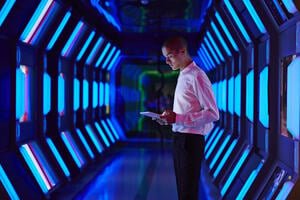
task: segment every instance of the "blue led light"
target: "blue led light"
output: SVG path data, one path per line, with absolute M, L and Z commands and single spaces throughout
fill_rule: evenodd
M 224 141 L 218 150 L 216 154 L 210 164 L 209 167 L 211 170 L 215 165 L 216 163 L 219 158 L 225 147 L 229 141 L 230 137 L 230 135 L 227 135 Z
M 89 65 L 90 65 L 93 60 L 95 56 L 98 52 L 102 44 L 104 39 L 102 38 L 104 37 L 99 37 L 99 38 L 94 46 L 87 59 L 85 63 Z
M 221 129 L 218 133 L 218 135 L 217 135 L 215 140 L 214 140 L 212 144 L 209 148 L 207 152 L 207 154 L 205 154 L 205 159 L 208 159 L 211 154 L 215 148 L 216 146 L 216 145 L 223 134 L 224 133 L 224 129 Z
M 224 110 L 223 105 L 222 99 L 223 95 L 223 81 L 220 81 L 218 84 L 218 95 L 217 104 L 220 110 L 222 111 Z
M 251 16 L 259 30 L 262 34 L 265 34 L 266 33 L 266 29 L 260 18 L 257 13 L 252 4 L 250 0 L 243 0 L 243 2 L 245 5 Z
M 121 52 L 121 50 L 118 50 L 112 59 L 110 63 L 107 68 L 107 71 L 110 71 L 112 67 L 118 63 L 119 62 L 115 62 L 119 60 L 116 60 L 119 56 Z
M 23 115 L 25 111 L 25 79 L 25 75 L 20 68 L 17 68 L 16 71 L 16 119 L 20 119 Z
M 222 29 L 230 42 L 230 43 L 234 49 L 235 51 L 239 51 L 239 49 L 236 43 L 230 33 L 222 18 L 221 17 L 217 11 L 215 14 L 215 15 L 218 21 L 222 28 Z
M 18 200 L 20 199 L 15 190 L 11 182 L 5 172 L 1 164 L 0 165 L 0 180 L 5 189 L 8 193 L 9 197 L 14 200 Z
M 71 16 L 71 13 L 68 11 L 65 15 L 63 19 L 59 25 L 56 31 L 52 37 L 46 48 L 47 50 L 51 50 L 56 41 L 61 33 L 66 24 Z
M 111 146 L 110 145 L 109 141 L 108 140 L 103 131 L 99 125 L 98 122 L 95 122 L 94 124 L 97 130 L 104 142 L 107 147 Z
M 287 198 L 289 194 L 294 187 L 295 183 L 294 183 L 291 181 L 286 181 L 282 187 L 282 188 L 278 194 L 276 198 L 276 200 L 278 200 L 289 199 Z
M 112 56 L 116 49 L 116 47 L 114 46 L 108 55 L 102 66 L 102 69 L 105 69 Z
M 105 121 L 103 120 L 101 120 L 101 123 L 104 128 L 106 132 L 109 137 L 109 139 L 113 142 L 111 143 L 115 143 L 115 140 L 112 134 Z
M 282 2 L 288 11 L 289 13 L 293 14 L 297 12 L 298 11 L 294 3 L 293 4 L 293 0 L 282 0 Z
M 111 129 L 116 139 L 119 140 L 119 135 L 118 135 L 116 130 L 115 129 L 115 128 L 112 124 L 109 118 L 107 118 L 106 121 L 109 126 Z
M 214 32 L 218 38 L 222 45 L 224 49 L 228 56 L 231 56 L 232 55 L 229 49 L 229 48 L 223 38 L 216 26 L 213 21 L 211 21 L 211 25 L 214 31 Z
M 83 135 L 80 129 L 76 128 L 77 135 L 78 135 L 83 144 L 89 155 L 93 160 L 95 156 L 94 155 L 91 149 Z
M 95 34 L 95 31 L 92 31 L 89 36 L 88 38 L 81 49 L 77 57 L 76 56 L 76 61 L 79 61 L 82 57 L 88 47 L 92 40 Z
M 83 81 L 83 109 L 87 109 L 89 104 L 89 84 L 87 80 L 85 78 Z
M 215 68 L 216 66 L 215 62 L 213 60 L 209 54 L 204 44 L 202 42 L 201 44 L 201 48 L 208 59 L 212 68 Z
M 226 153 L 220 162 L 220 163 L 217 168 L 213 174 L 213 177 L 216 178 L 220 172 L 229 156 L 229 154 L 230 156 L 237 142 L 236 138 L 231 144 Z
M 200 58 L 200 62 L 201 61 L 203 66 L 201 67 L 204 67 L 208 72 L 210 69 L 209 65 L 208 65 L 205 57 L 203 56 L 201 50 L 200 52 L 200 48 L 197 52 L 197 53 Z
M 100 55 L 97 61 L 96 62 L 95 66 L 98 67 L 99 67 L 100 64 L 107 52 L 111 45 L 111 44 L 112 43 L 108 42 L 105 47 L 104 49 Z
M 217 54 L 222 61 L 224 62 L 225 61 L 223 56 L 219 48 L 215 42 L 212 36 L 208 30 L 207 33 L 206 31 L 209 40 L 213 46 L 217 53 Z
M 110 85 L 107 83 L 105 83 L 105 104 L 106 106 L 109 105 L 109 101 L 110 95 L 109 97 L 110 93 Z
M 279 0 L 272 0 L 274 5 L 275 5 L 275 7 L 280 15 L 283 21 L 287 20 L 286 14 L 285 16 L 283 9 L 282 11 L 282 9 L 278 1 Z
M 248 147 L 243 153 L 238 162 L 235 166 L 229 177 L 221 190 L 221 195 L 224 196 L 230 186 L 232 182 L 236 176 L 242 165 L 244 163 L 250 152 L 250 150 Z
M 246 111 L 246 115 L 251 122 L 253 122 L 254 104 L 254 71 L 253 69 L 247 74 L 246 81 Z
M 44 73 L 43 78 L 43 114 L 45 115 L 50 111 L 51 105 L 51 81 L 50 76 L 46 73 Z
M 221 82 L 223 82 L 222 85 L 222 98 L 221 103 L 223 104 L 222 107 L 225 112 L 227 111 L 227 80 L 225 79 Z
M 73 103 L 73 110 L 76 111 L 77 111 L 79 107 L 80 97 L 80 83 L 78 79 L 76 78 L 74 78 L 74 86 L 73 91 L 74 89 L 73 100 L 74 100 Z
M 101 143 L 95 134 L 93 130 L 89 124 L 85 126 L 85 128 L 88 133 L 90 137 L 98 152 L 98 153 L 102 153 L 103 149 L 104 149 Z
M 259 91 L 259 119 L 262 124 L 267 128 L 269 127 L 269 123 L 268 104 L 268 66 L 267 66 L 260 72 Z
M 93 81 L 93 108 L 96 108 L 98 105 L 98 89 L 99 91 L 98 87 L 98 83 L 95 81 Z
M 235 77 L 234 84 L 234 110 L 237 115 L 240 116 L 241 112 L 241 74 L 239 74 Z
M 288 67 L 287 72 L 287 127 L 288 131 L 292 134 L 295 139 L 299 139 L 300 130 L 300 83 L 299 79 L 300 75 L 300 57 L 296 57 Z
M 46 138 L 47 143 L 49 146 L 54 155 L 54 156 L 58 162 L 60 167 L 61 167 L 66 177 L 70 177 L 70 173 L 61 156 L 54 144 L 50 138 Z
M 243 25 L 234 9 L 229 1 L 230 0 L 224 0 L 224 2 L 226 6 L 231 14 L 231 15 L 236 23 L 238 27 L 238 30 L 240 30 L 243 36 L 247 43 L 250 43 L 251 41 L 251 40 L 248 34 Z
M 204 37 L 204 41 L 206 45 L 210 51 L 213 56 L 214 60 L 218 63 L 216 64 L 220 64 L 220 61 L 215 52 L 211 45 L 206 37 Z
M 104 104 L 104 83 L 102 82 L 98 83 L 100 84 L 99 87 L 99 106 L 103 106 Z
M 6 1 L 3 6 L 1 10 L 0 11 L 0 28 L 2 24 L 6 18 L 11 9 L 15 3 L 16 0 L 6 0 Z
M 58 77 L 58 112 L 62 115 L 64 114 L 65 102 L 65 81 L 63 77 L 63 76 L 62 72 Z
M 202 58 L 202 62 L 204 62 L 204 65 L 205 63 L 207 69 L 210 70 L 212 69 L 212 65 L 211 67 L 209 60 L 208 62 L 208 59 L 201 48 L 199 48 L 198 53 L 201 58 Z
M 234 77 L 231 77 L 228 81 L 228 110 L 232 115 L 234 111 Z

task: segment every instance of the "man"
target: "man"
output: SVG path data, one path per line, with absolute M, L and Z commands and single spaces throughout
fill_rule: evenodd
M 174 70 L 180 70 L 175 91 L 173 110 L 165 110 L 162 114 L 157 122 L 161 124 L 172 124 L 173 138 L 173 148 L 174 164 L 178 196 L 179 200 L 189 200 L 198 199 L 198 192 L 200 176 L 201 162 L 203 158 L 204 150 L 204 135 L 208 134 L 213 127 L 213 122 L 219 120 L 219 112 L 215 101 L 215 97 L 211 87 L 211 83 L 206 74 L 197 66 L 188 53 L 186 40 L 182 37 L 176 36 L 177 37 L 172 37 L 165 41 L 162 47 L 162 53 L 166 59 L 166 63 Z

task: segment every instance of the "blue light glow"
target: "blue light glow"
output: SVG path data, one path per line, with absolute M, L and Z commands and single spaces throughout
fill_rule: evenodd
M 87 80 L 85 78 L 83 81 L 83 98 L 82 96 L 83 100 L 83 109 L 87 109 L 89 104 L 89 84 Z
M 46 138 L 47 143 L 49 146 L 54 155 L 54 156 L 59 164 L 59 165 L 62 169 L 66 177 L 70 177 L 70 173 L 67 167 L 56 147 L 50 138 Z
M 115 143 L 115 140 L 112 134 L 111 133 L 111 132 L 106 123 L 104 120 L 101 120 L 101 123 L 104 128 L 106 132 L 109 137 L 110 141 L 113 143 Z
M 284 12 L 281 7 L 278 1 L 279 0 L 272 0 L 275 6 L 275 7 L 280 15 L 283 21 L 287 20 L 287 18 L 285 14 L 284 13 Z
M 49 43 L 48 44 L 46 49 L 49 50 L 51 50 L 56 41 L 61 33 L 66 24 L 71 16 L 71 13 L 68 11 L 65 15 L 63 19 L 59 25 L 56 31 L 52 37 Z
M 106 106 L 109 105 L 109 101 L 110 95 L 109 97 L 110 93 L 109 89 L 110 87 L 108 83 L 105 83 L 105 104 Z
M 102 66 L 102 69 L 105 69 L 106 68 L 108 63 L 110 60 L 116 49 L 116 47 L 114 46 L 108 55 Z
M 296 57 L 288 67 L 287 72 L 287 127 L 288 131 L 292 134 L 295 139 L 299 139 L 300 130 L 300 83 L 299 79 L 300 75 L 300 57 Z
M 90 126 L 89 124 L 85 126 L 85 128 L 89 135 L 99 154 L 102 153 L 103 149 L 104 149 L 101 143 L 97 137 L 91 126 L 91 124 Z
M 282 189 L 281 189 L 276 198 L 276 200 L 280 200 L 289 199 L 287 198 L 289 194 L 294 187 L 295 183 L 294 183 L 291 181 L 286 181 L 283 185 Z
M 215 52 L 211 45 L 206 37 L 204 37 L 204 41 L 206 45 L 210 51 L 213 56 L 214 60 L 218 63 L 216 64 L 220 64 L 220 61 Z
M 50 76 L 46 73 L 44 73 L 43 78 L 43 114 L 45 115 L 50 111 L 51 105 L 51 81 Z
M 229 141 L 231 135 L 227 135 L 225 139 L 215 155 L 209 166 L 210 169 L 212 169 L 215 165 L 220 156 L 223 151 L 225 147 Z
M 111 146 L 110 145 L 109 141 L 108 140 L 103 131 L 99 125 L 98 122 L 95 122 L 94 124 L 97 130 L 104 142 L 107 147 Z
M 116 60 L 119 56 L 121 52 L 121 50 L 118 50 L 111 61 L 107 68 L 107 71 L 110 71 L 112 67 L 118 63 L 120 59 Z
M 227 111 L 227 79 L 224 79 L 222 82 L 222 96 L 221 103 L 223 104 L 222 107 L 225 112 Z
M 267 33 L 266 32 L 266 29 L 260 18 L 257 13 L 252 4 L 250 1 L 251 0 L 243 0 L 243 2 L 245 5 L 251 16 L 260 32 L 263 34 Z
M 107 118 L 106 121 L 109 126 L 111 129 L 116 139 L 119 140 L 119 136 L 116 130 L 115 129 L 115 128 L 112 124 L 109 118 Z
M 94 46 L 87 59 L 85 63 L 89 65 L 90 65 L 94 58 L 98 52 L 104 40 L 103 37 L 99 37 L 99 38 Z
M 58 77 L 58 111 L 62 117 L 63 113 L 64 115 L 65 101 L 65 82 L 62 72 Z
M 73 110 L 76 111 L 77 111 L 79 107 L 80 97 L 80 83 L 78 79 L 76 78 L 74 78 L 74 86 L 73 90 L 74 88 L 73 101 L 74 99 L 73 104 Z
M 246 114 L 247 118 L 252 122 L 253 122 L 254 105 L 254 71 L 253 69 L 247 74 L 246 81 Z
M 15 190 L 11 182 L 5 172 L 1 164 L 0 165 L 0 180 L 2 184 L 7 192 L 10 198 L 14 200 L 18 200 L 20 199 Z
M 99 67 L 99 66 L 107 52 L 111 45 L 111 44 L 112 43 L 108 42 L 105 47 L 101 54 L 100 55 L 97 61 L 96 62 L 95 66 L 98 67 Z
M 217 53 L 217 54 L 222 61 L 224 62 L 225 61 L 223 56 L 219 48 L 215 42 L 212 36 L 208 30 L 207 33 L 206 31 L 209 40 L 213 46 Z
M 216 66 L 215 62 L 213 60 L 209 54 L 204 44 L 202 43 L 201 42 L 201 47 L 209 62 L 210 62 L 211 68 L 215 68 Z
M 214 22 L 212 21 L 211 20 L 211 25 L 214 31 L 214 32 L 221 43 L 224 49 L 228 56 L 232 56 L 231 52 L 230 52 L 229 48 L 223 38 L 221 34 L 217 28 Z
M 218 91 L 217 100 L 217 104 L 220 110 L 222 111 L 224 110 L 223 107 L 222 96 L 223 98 L 222 92 L 223 94 L 223 81 L 219 81 L 221 82 L 218 82 Z
M 82 142 L 90 157 L 90 158 L 94 159 L 95 156 L 94 155 L 91 149 L 82 133 L 80 129 L 76 128 L 76 130 L 77 134 Z
M 229 177 L 221 190 L 221 195 L 224 196 L 231 184 L 236 176 L 242 165 L 244 163 L 250 152 L 250 150 L 248 147 L 243 153 L 238 162 L 235 166 Z
M 298 11 L 297 8 L 294 3 L 293 0 L 282 0 L 282 2 L 288 11 L 289 13 L 294 14 Z
M 202 56 L 202 62 L 203 60 L 206 65 L 206 68 L 209 70 L 213 69 L 213 66 L 212 68 L 211 64 L 203 51 L 202 48 L 199 48 L 198 53 L 201 58 Z
M 92 40 L 95 34 L 95 31 L 92 31 L 89 36 L 88 38 L 81 49 L 77 57 L 76 56 L 76 61 L 79 61 L 82 57 L 88 47 Z
M 240 116 L 241 110 L 241 74 L 239 74 L 235 77 L 234 84 L 234 110 L 237 115 Z
M 220 162 L 220 163 L 217 168 L 213 174 L 213 177 L 216 178 L 220 172 L 228 158 L 231 154 L 237 142 L 237 139 L 235 139 L 231 144 L 226 153 Z
M 93 108 L 96 108 L 98 105 L 98 89 L 99 91 L 98 87 L 98 83 L 95 81 L 93 81 Z
M 20 68 L 17 68 L 16 71 L 16 119 L 20 119 L 24 114 L 25 110 L 25 75 Z
M 16 0 L 6 0 L 6 1 L 3 6 L 1 10 L 0 11 L 0 28 L 2 24 L 6 18 L 11 9 L 15 3 Z
M 104 86 L 103 82 L 98 83 L 100 84 L 99 87 L 99 106 L 103 106 L 104 104 Z
M 212 144 L 209 148 L 206 154 L 205 155 L 205 159 L 208 159 L 211 154 L 215 148 L 216 146 L 216 145 L 223 134 L 224 133 L 224 129 L 221 129 L 218 133 L 218 134 Z
M 234 111 L 234 77 L 231 77 L 228 81 L 228 110 L 232 115 Z
M 269 123 L 268 104 L 268 66 L 267 66 L 260 72 L 259 79 L 259 119 L 262 124 L 267 128 L 269 127 Z

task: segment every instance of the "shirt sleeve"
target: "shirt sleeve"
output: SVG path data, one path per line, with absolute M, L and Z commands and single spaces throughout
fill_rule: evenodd
M 210 81 L 204 72 L 203 72 L 199 74 L 195 80 L 193 89 L 194 89 L 195 98 L 197 98 L 199 102 L 200 106 L 199 110 L 194 112 L 190 112 L 185 114 L 177 114 L 176 117 L 176 124 L 178 124 L 183 125 L 187 127 L 191 127 L 195 128 L 204 126 L 205 124 L 213 122 L 218 120 L 219 118 L 219 111 L 216 104 L 215 98 Z

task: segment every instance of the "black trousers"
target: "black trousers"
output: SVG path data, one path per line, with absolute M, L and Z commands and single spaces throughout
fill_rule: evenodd
M 175 173 L 176 179 L 178 198 L 180 200 L 198 200 L 198 191 L 200 178 L 201 166 L 201 162 L 203 158 L 204 152 L 204 136 L 197 134 L 177 133 L 177 132 L 173 134 L 173 153 Z

